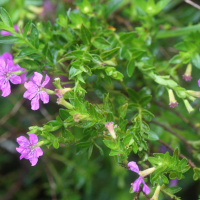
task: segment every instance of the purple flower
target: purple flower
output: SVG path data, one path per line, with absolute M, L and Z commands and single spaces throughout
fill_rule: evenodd
M 109 123 L 105 124 L 105 126 L 108 130 L 109 131 L 111 136 L 115 139 L 116 139 L 116 135 L 114 129 L 114 122 L 107 122 Z
M 150 192 L 150 189 L 145 183 L 143 179 L 145 176 L 151 173 L 156 169 L 154 168 L 150 168 L 142 172 L 139 171 L 139 168 L 137 164 L 135 163 L 137 162 L 132 161 L 128 163 L 128 168 L 129 166 L 130 170 L 136 172 L 139 176 L 139 178 L 135 180 L 135 182 L 131 184 L 133 188 L 134 193 L 135 192 L 140 190 L 140 186 L 142 182 L 143 184 L 143 192 L 147 194 L 151 193 Z
M 185 81 L 191 81 L 192 77 L 189 75 L 185 74 L 183 75 L 182 76 Z
M 13 34 L 4 30 L 2 30 L 1 33 L 2 36 L 12 35 Z M 16 25 L 14 25 L 15 32 L 17 32 L 18 28 L 18 26 Z
M 17 140 L 17 141 L 20 146 L 17 148 L 15 149 L 21 154 L 20 159 L 24 158 L 29 160 L 32 166 L 35 166 L 37 164 L 39 156 L 42 156 L 43 154 L 43 153 L 42 149 L 38 146 L 37 145 L 38 141 L 38 137 L 34 134 L 29 134 L 29 141 L 26 137 L 22 136 L 18 137 Z
M 192 65 L 190 64 L 188 64 L 184 75 L 182 76 L 185 81 L 191 81 L 192 77 L 191 78 L 192 69 Z
M 175 98 L 173 93 L 172 89 L 168 89 L 169 98 L 170 104 L 169 102 L 169 106 L 173 108 L 179 105 L 178 104 L 178 103 Z
M 21 78 L 15 74 L 12 74 L 13 71 L 15 71 L 15 67 L 12 61 L 8 59 L 6 59 L 1 56 L 0 59 L 0 88 L 2 91 L 2 96 L 4 97 L 8 96 L 11 92 L 11 87 L 9 81 L 10 81 L 14 84 L 20 84 L 21 82 Z
M 49 95 L 43 90 L 45 90 L 44 86 L 48 83 L 50 79 L 48 75 L 47 74 L 44 81 L 41 85 L 41 82 L 43 77 L 40 73 L 36 72 L 34 74 L 33 81 L 25 82 L 25 84 L 24 85 L 27 90 L 24 94 L 23 97 L 28 99 L 31 100 L 31 109 L 34 110 L 38 110 L 39 108 L 39 99 L 41 99 L 45 105 L 46 104 L 49 102 Z
M 170 187 L 177 186 L 178 179 L 176 177 L 175 179 L 171 179 L 170 182 Z

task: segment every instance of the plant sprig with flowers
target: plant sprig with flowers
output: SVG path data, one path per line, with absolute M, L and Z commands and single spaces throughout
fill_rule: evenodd
M 151 1 L 135 1 L 136 7 L 141 9 L 135 9 L 137 19 L 140 24 L 128 31 L 121 31 L 110 25 L 110 20 L 101 20 L 100 13 L 93 3 L 86 0 L 77 3 L 78 10 L 69 9 L 65 15 L 58 15 L 55 23 L 45 22 L 35 23 L 31 21 L 14 25 L 7 11 L 1 7 L 0 12 L 1 21 L 0 26 L 1 32 L 0 43 L 11 44 L 14 51 L 14 61 L 12 55 L 5 53 L 0 58 L 0 87 L 3 98 L 12 95 L 10 83 L 24 85 L 24 94 L 22 98 L 30 100 L 30 107 L 33 111 L 38 112 L 41 102 L 47 105 L 50 101 L 60 106 L 59 113 L 55 119 L 47 122 L 40 127 L 35 124 L 29 127 L 29 140 L 22 136 L 15 138 L 20 146 L 15 149 L 21 154 L 20 159 L 24 158 L 30 161 L 32 166 L 36 165 L 41 156 L 46 156 L 42 149 L 53 146 L 57 150 L 61 145 L 68 148 L 68 152 L 72 146 L 76 146 L 76 154 L 88 153 L 88 160 L 92 155 L 94 147 L 102 154 L 108 148 L 110 157 L 114 157 L 116 164 L 136 173 L 140 176 L 131 185 L 131 192 L 139 196 L 142 191 L 150 199 L 148 195 L 152 196 L 151 200 L 158 200 L 161 191 L 174 199 L 179 199 L 174 194 L 181 189 L 168 186 L 170 179 L 183 179 L 186 172 L 192 167 L 194 180 L 198 180 L 200 176 L 200 170 L 195 163 L 200 161 L 199 150 L 199 135 L 195 136 L 197 140 L 188 141 L 181 132 L 168 128 L 169 124 L 162 121 L 160 106 L 167 108 L 195 130 L 197 129 L 191 122 L 179 113 L 180 109 L 191 113 L 197 111 L 193 107 L 195 99 L 200 97 L 200 91 L 188 90 L 183 86 L 183 81 L 192 82 L 197 80 L 192 75 L 192 66 L 200 67 L 199 49 L 200 41 L 195 45 L 193 42 L 192 31 L 185 34 L 182 41 L 176 45 L 178 54 L 170 59 L 162 61 L 158 60 L 160 55 L 154 48 L 158 40 L 176 34 L 169 31 L 158 31 L 160 25 L 154 23 L 155 17 L 171 0 L 164 0 L 162 4 Z M 185 144 L 185 149 L 192 154 L 189 159 L 180 153 L 179 146 L 172 143 L 173 137 L 177 138 Z M 152 145 L 161 144 L 173 151 L 173 155 L 167 153 L 155 153 Z M 178 77 L 177 70 L 187 65 L 185 74 Z M 138 166 L 132 158 L 135 154 L 139 156 Z M 37 8 L 33 6 L 28 8 L 36 14 Z M 169 140 L 165 141 L 164 134 L 171 134 Z M 74 127 L 81 131 L 81 135 L 76 134 Z M 51 83 L 53 84 L 53 89 L 46 86 Z M 61 77 L 65 77 L 66 82 L 62 81 Z M 92 97 L 99 100 L 93 102 Z M 139 167 L 145 169 L 140 172 Z

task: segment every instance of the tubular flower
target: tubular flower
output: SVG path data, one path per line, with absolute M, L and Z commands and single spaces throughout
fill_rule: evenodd
M 2 37 L 3 36 L 11 35 L 13 34 L 7 31 L 3 30 L 1 32 Z M 16 25 L 14 25 L 15 32 L 17 32 L 18 28 L 18 26 Z
M 191 81 L 192 77 L 191 78 L 192 66 L 191 64 L 187 64 L 189 65 L 187 66 L 185 74 L 182 76 L 185 81 Z
M 155 168 L 154 167 L 143 171 L 139 171 L 139 168 L 137 164 L 135 163 L 137 162 L 132 161 L 128 163 L 128 168 L 129 166 L 130 170 L 136 172 L 139 176 L 138 180 L 137 178 L 135 182 L 131 184 L 133 188 L 134 193 L 135 192 L 140 190 L 140 186 L 142 182 L 143 184 L 143 192 L 147 194 L 151 193 L 150 192 L 150 189 L 145 183 L 143 179 L 146 176 L 150 174 L 154 171 L 155 171 Z
M 169 98 L 169 102 L 170 100 L 169 106 L 173 108 L 179 105 L 178 104 L 178 103 L 175 98 L 172 90 L 170 89 L 168 90 Z
M 107 122 L 109 123 L 105 124 L 105 126 L 108 130 L 110 133 L 112 137 L 112 138 L 116 139 L 116 135 L 114 129 L 114 122 Z
M 20 84 L 21 82 L 21 78 L 15 74 L 11 73 L 16 70 L 13 68 L 15 67 L 12 61 L 8 59 L 3 58 L 5 57 L 0 57 L 0 88 L 2 91 L 2 96 L 4 97 L 8 96 L 11 92 L 11 87 L 9 81 L 10 81 L 14 84 Z
M 50 79 L 48 75 L 47 74 L 44 81 L 41 85 L 41 82 L 43 77 L 40 73 L 36 72 L 34 74 L 33 81 L 25 82 L 25 84 L 24 85 L 27 90 L 24 94 L 23 97 L 28 99 L 31 100 L 31 109 L 34 110 L 38 110 L 39 108 L 39 99 L 41 99 L 45 105 L 46 104 L 49 102 L 49 96 L 45 90 L 44 86 L 48 83 Z
M 17 141 L 20 146 L 15 150 L 21 154 L 20 159 L 24 158 L 29 160 L 31 164 L 31 166 L 35 166 L 37 164 L 39 156 L 41 156 L 43 155 L 43 151 L 42 150 L 38 145 L 38 137 L 34 134 L 29 134 L 29 141 L 26 137 L 22 136 L 19 137 L 18 136 Z

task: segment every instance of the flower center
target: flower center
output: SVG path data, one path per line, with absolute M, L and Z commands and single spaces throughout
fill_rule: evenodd
M 5 79 L 9 80 L 10 74 L 6 72 L 4 74 Z

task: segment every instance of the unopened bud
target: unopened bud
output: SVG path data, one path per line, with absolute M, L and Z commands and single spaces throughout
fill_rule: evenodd
M 87 118 L 89 116 L 85 115 L 82 115 L 78 113 L 76 113 L 73 117 L 73 118 L 75 122 L 79 122 L 79 121 Z
M 56 88 L 61 89 L 62 89 L 60 82 L 60 78 L 55 78 L 53 84 Z
M 62 105 L 69 109 L 73 109 L 73 106 L 69 103 L 66 101 L 65 100 L 63 97 L 61 97 L 57 99 L 57 104 Z
M 188 101 L 189 100 L 184 100 L 184 103 L 189 113 L 193 112 L 194 110 Z
M 191 64 L 188 64 L 184 75 L 183 74 L 183 79 L 187 81 L 191 81 L 192 77 L 191 78 L 192 66 Z
M 161 186 L 159 185 L 158 185 L 155 191 L 153 197 L 149 200 L 158 200 L 159 195 Z
M 61 97 L 66 93 L 72 90 L 70 89 L 72 88 L 65 88 L 63 89 L 56 89 L 56 95 L 59 97 Z
M 172 89 L 168 89 L 169 98 L 170 104 L 169 102 L 169 106 L 174 108 L 174 107 L 178 106 L 178 102 L 176 100 L 173 93 Z
M 156 168 L 154 167 L 147 169 L 143 171 L 141 171 L 139 172 L 140 176 L 144 177 L 154 172 Z
M 28 5 L 28 9 L 34 13 L 37 14 L 41 14 L 44 10 L 44 8 L 42 7 L 35 7 L 37 6 L 30 5 L 29 7 Z
M 197 91 L 187 90 L 187 93 L 192 96 L 195 97 L 200 98 L 200 92 Z

